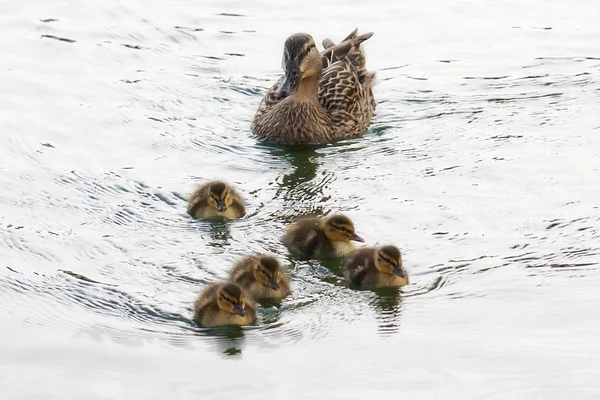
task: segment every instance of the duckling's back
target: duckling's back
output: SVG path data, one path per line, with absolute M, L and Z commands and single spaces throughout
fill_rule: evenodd
M 354 251 L 354 252 L 348 255 L 344 266 L 346 278 L 356 285 L 362 285 L 368 272 L 377 273 L 374 263 L 373 256 L 373 248 L 363 248 Z
M 320 218 L 304 218 L 291 225 L 287 230 L 284 239 L 287 246 L 293 250 L 309 258 L 316 254 L 318 252 L 319 248 L 323 246 L 323 242 L 328 242 L 328 240 L 320 228 Z
M 194 304 L 194 313 L 195 315 L 200 312 L 202 312 L 206 305 L 213 301 L 214 301 L 216 306 L 216 293 L 218 288 L 218 284 L 213 284 L 204 288 L 196 300 Z
M 191 195 L 188 202 L 187 213 L 194 218 L 200 218 L 204 217 L 204 213 L 208 206 L 207 197 L 208 199 L 208 193 L 211 182 L 205 184 L 198 187 Z
M 230 273 L 230 281 L 236 283 L 244 288 L 248 289 L 249 285 L 254 281 L 254 274 L 253 267 L 257 259 L 257 256 L 247 256 L 242 259 L 233 266 Z

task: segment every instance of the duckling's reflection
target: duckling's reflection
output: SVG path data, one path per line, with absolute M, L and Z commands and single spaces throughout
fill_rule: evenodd
M 333 174 L 318 174 L 318 170 L 321 164 L 318 160 L 323 156 L 318 151 L 319 147 L 315 146 L 301 146 L 303 147 L 280 146 L 270 145 L 270 152 L 273 156 L 280 157 L 284 157 L 289 161 L 290 165 L 293 169 L 290 173 L 285 174 L 277 179 L 278 189 L 274 198 L 283 198 L 287 206 L 285 214 L 281 216 L 282 220 L 287 223 L 291 222 L 301 215 L 308 215 L 321 216 L 326 214 L 326 210 L 321 205 L 315 205 L 318 201 L 319 196 L 323 197 L 323 192 L 327 185 L 331 180 Z
M 240 327 L 231 326 L 231 327 L 206 328 L 201 335 L 210 337 L 212 339 L 210 342 L 213 347 L 215 352 L 225 357 L 235 356 L 239 357 L 242 355 L 242 351 L 245 342 L 244 329 Z
M 211 242 L 208 244 L 214 247 L 221 247 L 229 245 L 229 240 L 231 237 L 230 225 L 231 221 L 224 219 L 216 219 L 209 221 L 208 225 L 209 229 L 209 234 L 211 238 Z
M 401 313 L 401 301 L 402 303 L 401 293 L 398 288 L 381 288 L 374 290 L 375 296 L 371 303 L 376 313 L 376 319 L 378 323 L 378 332 L 383 335 L 390 335 L 399 332 Z

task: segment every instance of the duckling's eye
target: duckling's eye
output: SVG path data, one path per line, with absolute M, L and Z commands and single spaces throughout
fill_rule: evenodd
M 309 44 L 306 49 L 307 53 L 308 52 L 313 48 L 315 48 L 315 44 Z

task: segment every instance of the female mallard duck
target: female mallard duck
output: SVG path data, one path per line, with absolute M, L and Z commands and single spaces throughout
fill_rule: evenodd
M 352 221 L 346 216 L 338 214 L 322 218 L 304 218 L 291 225 L 287 230 L 284 237 L 284 241 L 290 249 L 299 253 L 306 258 L 316 258 L 320 259 L 340 257 L 352 252 L 355 248 L 351 241 L 365 242 L 362 238 L 355 233 L 354 225 Z
M 245 210 L 244 201 L 234 189 L 222 181 L 211 181 L 197 188 L 190 197 L 187 210 L 188 214 L 195 218 L 209 218 L 219 216 L 227 218 L 239 218 L 245 215 Z
M 346 277 L 356 286 L 367 288 L 392 287 L 400 287 L 408 284 L 408 276 L 402 264 L 402 259 L 400 251 L 397 247 L 389 245 L 376 248 L 365 248 L 359 249 L 348 255 L 345 264 L 345 269 Z
M 202 292 L 194 304 L 194 319 L 200 325 L 206 327 L 211 327 L 231 325 L 236 325 L 240 326 L 252 324 L 256 319 L 257 315 L 255 305 L 249 298 L 244 290 L 236 284 L 232 283 L 222 283 L 208 286 Z
M 265 255 L 258 255 L 256 256 L 247 256 L 234 265 L 230 274 L 230 281 L 239 285 L 249 292 L 255 299 L 280 298 L 287 296 L 290 292 L 289 279 L 277 259 L 273 257 Z
M 325 49 L 320 54 L 311 35 L 304 33 L 294 34 L 285 41 L 282 65 L 285 74 L 275 85 L 270 88 L 262 100 L 252 123 L 252 131 L 259 136 L 279 143 L 298 144 L 322 144 L 341 139 L 359 136 L 366 130 L 370 123 L 375 106 L 372 90 L 376 73 L 367 71 L 365 65 L 365 57 L 360 46 L 362 42 L 370 38 L 373 33 L 358 35 L 356 29 L 338 45 L 326 38 L 323 42 Z

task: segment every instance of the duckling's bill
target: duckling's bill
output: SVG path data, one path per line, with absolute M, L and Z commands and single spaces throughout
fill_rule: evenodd
M 240 303 L 237 303 L 234 307 L 234 312 L 239 315 L 242 316 L 246 316 L 247 314 L 247 312 L 245 311 Z
M 364 239 L 355 233 L 354 232 L 350 238 L 351 241 L 361 242 L 364 243 L 365 241 Z

